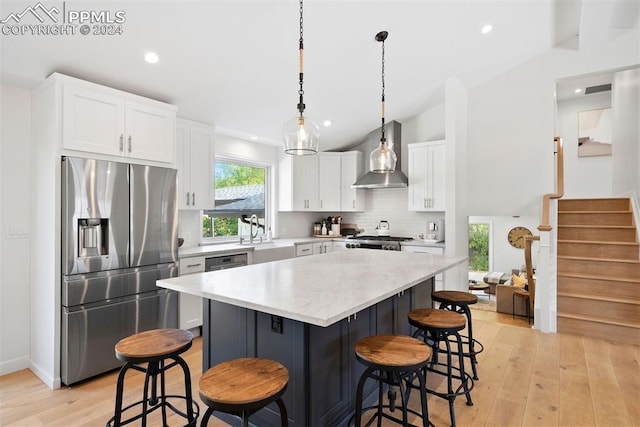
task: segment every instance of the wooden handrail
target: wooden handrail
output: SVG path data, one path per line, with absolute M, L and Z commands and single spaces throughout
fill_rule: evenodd
M 554 139 L 557 151 L 557 188 L 555 193 L 548 193 L 543 196 L 542 217 L 541 223 L 538 227 L 538 231 L 550 231 L 552 228 L 549 222 L 550 212 L 550 199 L 560 199 L 564 194 L 564 179 L 563 156 L 563 143 L 561 137 L 556 136 Z

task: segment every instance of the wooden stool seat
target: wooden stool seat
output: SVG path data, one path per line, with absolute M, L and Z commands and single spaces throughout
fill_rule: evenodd
M 115 345 L 115 355 L 117 359 L 125 362 L 118 375 L 114 416 L 107 422 L 106 427 L 126 425 L 141 419 L 141 425 L 145 427 L 147 423 L 147 415 L 156 410 L 161 409 L 163 425 L 167 426 L 167 408 L 187 420 L 186 426 L 195 426 L 199 413 L 199 408 L 197 403 L 193 401 L 191 389 L 191 375 L 187 364 L 179 355 L 191 348 L 193 336 L 189 331 L 177 329 L 157 329 L 142 332 L 122 339 Z M 125 375 L 130 368 L 145 374 L 144 386 L 142 399 L 123 408 L 124 386 Z M 176 366 L 181 367 L 184 375 L 185 395 L 166 395 L 165 378 L 165 372 Z M 123 420 L 123 414 L 137 407 L 141 407 L 140 412 Z M 185 410 L 184 412 L 173 404 L 172 400 L 184 401 Z M 160 380 L 158 393 L 158 376 Z
M 254 403 L 259 403 L 274 396 L 282 391 L 288 385 L 289 375 L 285 367 L 279 363 L 271 360 L 258 358 L 241 358 L 220 363 L 206 371 L 200 379 L 199 384 L 201 396 L 212 402 L 230 405 L 244 405 Z
M 286 368 L 278 362 L 272 360 L 260 358 L 239 358 L 223 362 L 208 369 L 199 380 L 200 396 L 202 400 L 208 407 L 203 417 L 201 426 L 205 426 L 212 413 L 216 410 L 242 417 L 242 426 L 248 425 L 248 419 L 251 414 L 273 402 L 280 408 L 281 422 L 283 426 L 288 425 L 286 408 L 281 398 L 286 390 L 289 379 L 289 374 Z
M 179 354 L 185 351 L 191 347 L 193 336 L 190 331 L 177 329 L 154 329 L 156 330 L 145 331 L 125 338 L 119 341 L 115 347 L 115 354 L 118 359 L 124 361 L 133 361 L 137 359 L 153 360 L 159 358 L 164 358 L 168 355 L 173 354 Z
M 450 311 L 426 308 L 412 310 L 408 315 L 409 323 L 417 328 L 426 329 L 436 329 L 454 332 L 456 332 L 464 329 L 467 321 L 463 315 Z
M 382 421 L 382 417 L 406 426 L 408 425 L 408 412 L 422 417 L 424 427 L 430 426 L 428 415 L 426 393 L 426 381 L 424 369 L 431 359 L 432 349 L 420 340 L 408 336 L 398 335 L 377 335 L 363 338 L 358 341 L 355 346 L 356 359 L 368 367 L 361 376 L 357 386 L 355 420 L 355 427 L 360 427 L 363 412 L 376 408 L 376 412 L 365 425 L 369 426 L 377 416 L 379 426 Z M 379 382 L 377 405 L 362 409 L 364 384 L 369 377 Z M 421 412 L 408 408 L 409 394 L 412 388 L 420 389 L 421 403 Z M 389 384 L 389 405 L 383 405 L 383 383 Z M 389 408 L 391 413 L 398 409 L 402 410 L 402 419 L 397 418 L 389 413 L 383 412 L 382 408 Z M 395 401 L 396 397 L 395 392 L 396 387 L 400 389 L 400 404 L 396 406 Z M 411 383 L 416 377 L 420 383 L 417 387 Z
M 432 353 L 430 348 L 419 340 L 408 336 L 396 335 L 379 335 L 363 338 L 356 343 L 355 350 L 357 356 L 363 363 L 371 365 L 378 365 L 393 368 L 407 369 L 418 365 L 422 365 L 430 359 Z
M 452 303 L 460 305 L 465 304 L 474 304 L 478 302 L 478 297 L 472 293 L 459 291 L 435 291 L 431 293 L 432 297 L 432 300 L 437 302 L 444 303 Z M 484 285 L 487 287 L 489 285 Z

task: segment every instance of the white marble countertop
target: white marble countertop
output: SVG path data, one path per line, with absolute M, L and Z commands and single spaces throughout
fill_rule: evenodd
M 333 324 L 463 262 L 466 258 L 425 253 L 373 250 L 348 250 L 295 258 L 231 269 L 194 274 L 157 281 L 158 286 L 194 295 L 323 327 Z

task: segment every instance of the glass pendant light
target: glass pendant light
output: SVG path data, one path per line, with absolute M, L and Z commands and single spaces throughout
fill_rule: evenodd
M 285 123 L 283 127 L 284 149 L 286 154 L 297 155 L 312 155 L 318 153 L 319 139 L 320 134 L 318 125 L 312 120 L 304 116 L 305 105 L 303 99 L 304 92 L 303 87 L 303 3 L 304 1 L 300 0 L 299 4 L 300 20 L 299 59 L 299 102 L 297 106 L 299 114 L 295 117 Z
M 382 74 L 381 119 L 381 137 L 379 146 L 370 153 L 370 172 L 385 173 L 395 171 L 397 157 L 393 149 L 393 143 L 388 144 L 385 135 L 385 60 L 384 62 L 385 47 L 384 43 L 388 36 L 388 31 L 380 31 L 375 37 L 376 41 L 381 42 L 382 46 Z

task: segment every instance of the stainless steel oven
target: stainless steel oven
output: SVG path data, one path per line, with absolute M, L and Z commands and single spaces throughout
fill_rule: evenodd
M 408 237 L 380 236 L 368 236 L 365 235 L 361 236 L 354 236 L 348 239 L 345 245 L 348 249 L 360 248 L 365 249 L 386 250 L 401 251 L 401 242 L 412 240 L 412 238 Z

